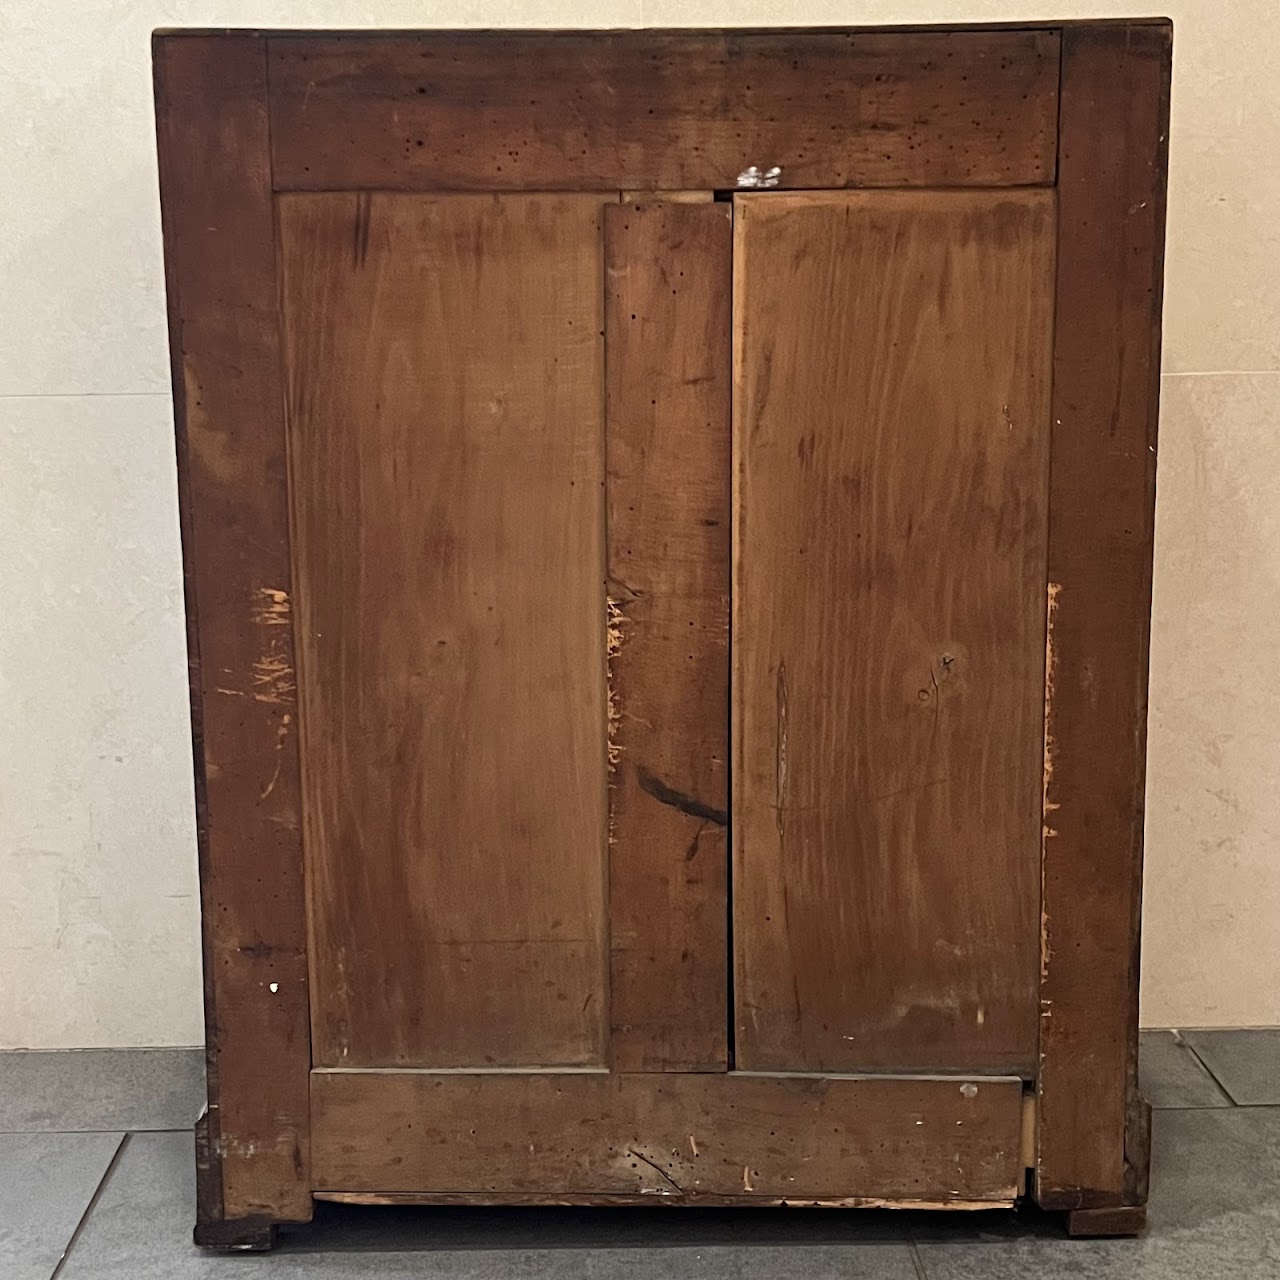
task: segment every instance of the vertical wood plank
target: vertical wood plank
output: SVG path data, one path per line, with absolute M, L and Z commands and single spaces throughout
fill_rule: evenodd
M 610 817 L 611 1065 L 621 1071 L 717 1071 L 727 1069 L 727 889 L 731 210 L 727 204 L 632 202 L 606 210 L 606 393 L 611 759 Z
M 280 381 L 274 238 L 267 120 L 265 40 L 175 35 L 155 39 L 154 62 L 187 605 L 203 916 L 209 1110 L 204 1129 L 200 1217 L 206 1227 L 225 1219 L 307 1220 L 310 1216 L 308 1120 L 309 1035 L 285 444 Z
M 1136 1091 L 1138 965 L 1148 661 L 1171 34 L 1168 24 L 1071 26 L 1064 31 L 1059 174 L 1059 223 L 1049 548 L 1050 631 L 1044 790 L 1043 913 L 1037 1198 L 1049 1208 L 1090 1208 L 1145 1199 L 1145 1112 Z
M 738 1065 L 755 1070 L 996 1070 L 1032 1076 L 1035 1060 L 1045 556 L 1054 225 L 1052 191 L 760 195 L 738 199 L 735 236 L 734 581 L 734 938 Z
M 279 217 L 298 604 L 315 1064 L 331 1066 L 522 1067 L 602 1065 L 607 1018 L 605 638 L 602 195 L 424 196 L 334 193 L 279 197 Z

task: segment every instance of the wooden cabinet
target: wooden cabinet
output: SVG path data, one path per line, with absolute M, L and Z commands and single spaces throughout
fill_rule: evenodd
M 1163 20 L 989 29 L 522 34 L 158 33 L 154 52 L 187 588 L 204 924 L 210 1107 L 197 1132 L 200 1243 L 258 1248 L 320 1198 L 367 1202 L 1006 1206 L 1027 1193 L 1083 1231 L 1135 1231 L 1145 1199 L 1147 1112 L 1135 1084 L 1138 914 L 1170 27 Z

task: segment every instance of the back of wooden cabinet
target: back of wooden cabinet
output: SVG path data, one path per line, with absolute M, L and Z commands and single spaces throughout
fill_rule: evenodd
M 1032 1189 L 1041 1203 L 1128 1224 L 1144 1198 L 1143 1106 L 1135 1090 L 1136 941 L 1168 52 L 1167 24 L 1133 23 L 998 30 L 700 33 L 158 35 L 157 93 L 197 744 L 212 1108 L 202 1125 L 201 1240 L 225 1244 L 310 1215 L 313 1196 L 353 1200 L 1001 1205 Z

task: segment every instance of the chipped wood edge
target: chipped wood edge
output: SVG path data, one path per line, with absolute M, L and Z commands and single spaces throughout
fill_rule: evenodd
M 720 1195 L 690 1192 L 684 1194 L 568 1193 L 548 1192 L 544 1194 L 512 1193 L 378 1193 L 319 1190 L 314 1193 L 316 1200 L 357 1205 L 424 1205 L 603 1206 L 726 1207 L 841 1208 L 947 1211 L 966 1212 L 1010 1209 L 1017 1203 L 1013 1197 L 998 1199 L 906 1199 L 858 1196 L 819 1198 L 787 1198 L 762 1195 Z

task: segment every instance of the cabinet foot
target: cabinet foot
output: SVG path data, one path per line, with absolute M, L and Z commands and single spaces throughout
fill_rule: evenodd
M 275 1238 L 275 1224 L 266 1220 L 249 1218 L 245 1219 L 196 1224 L 193 1234 L 194 1243 L 205 1249 L 222 1252 L 265 1252 L 272 1248 Z
M 1068 1234 L 1073 1237 L 1099 1237 L 1136 1236 L 1142 1232 L 1146 1221 L 1146 1205 L 1121 1205 L 1117 1206 L 1069 1210 L 1066 1215 Z

